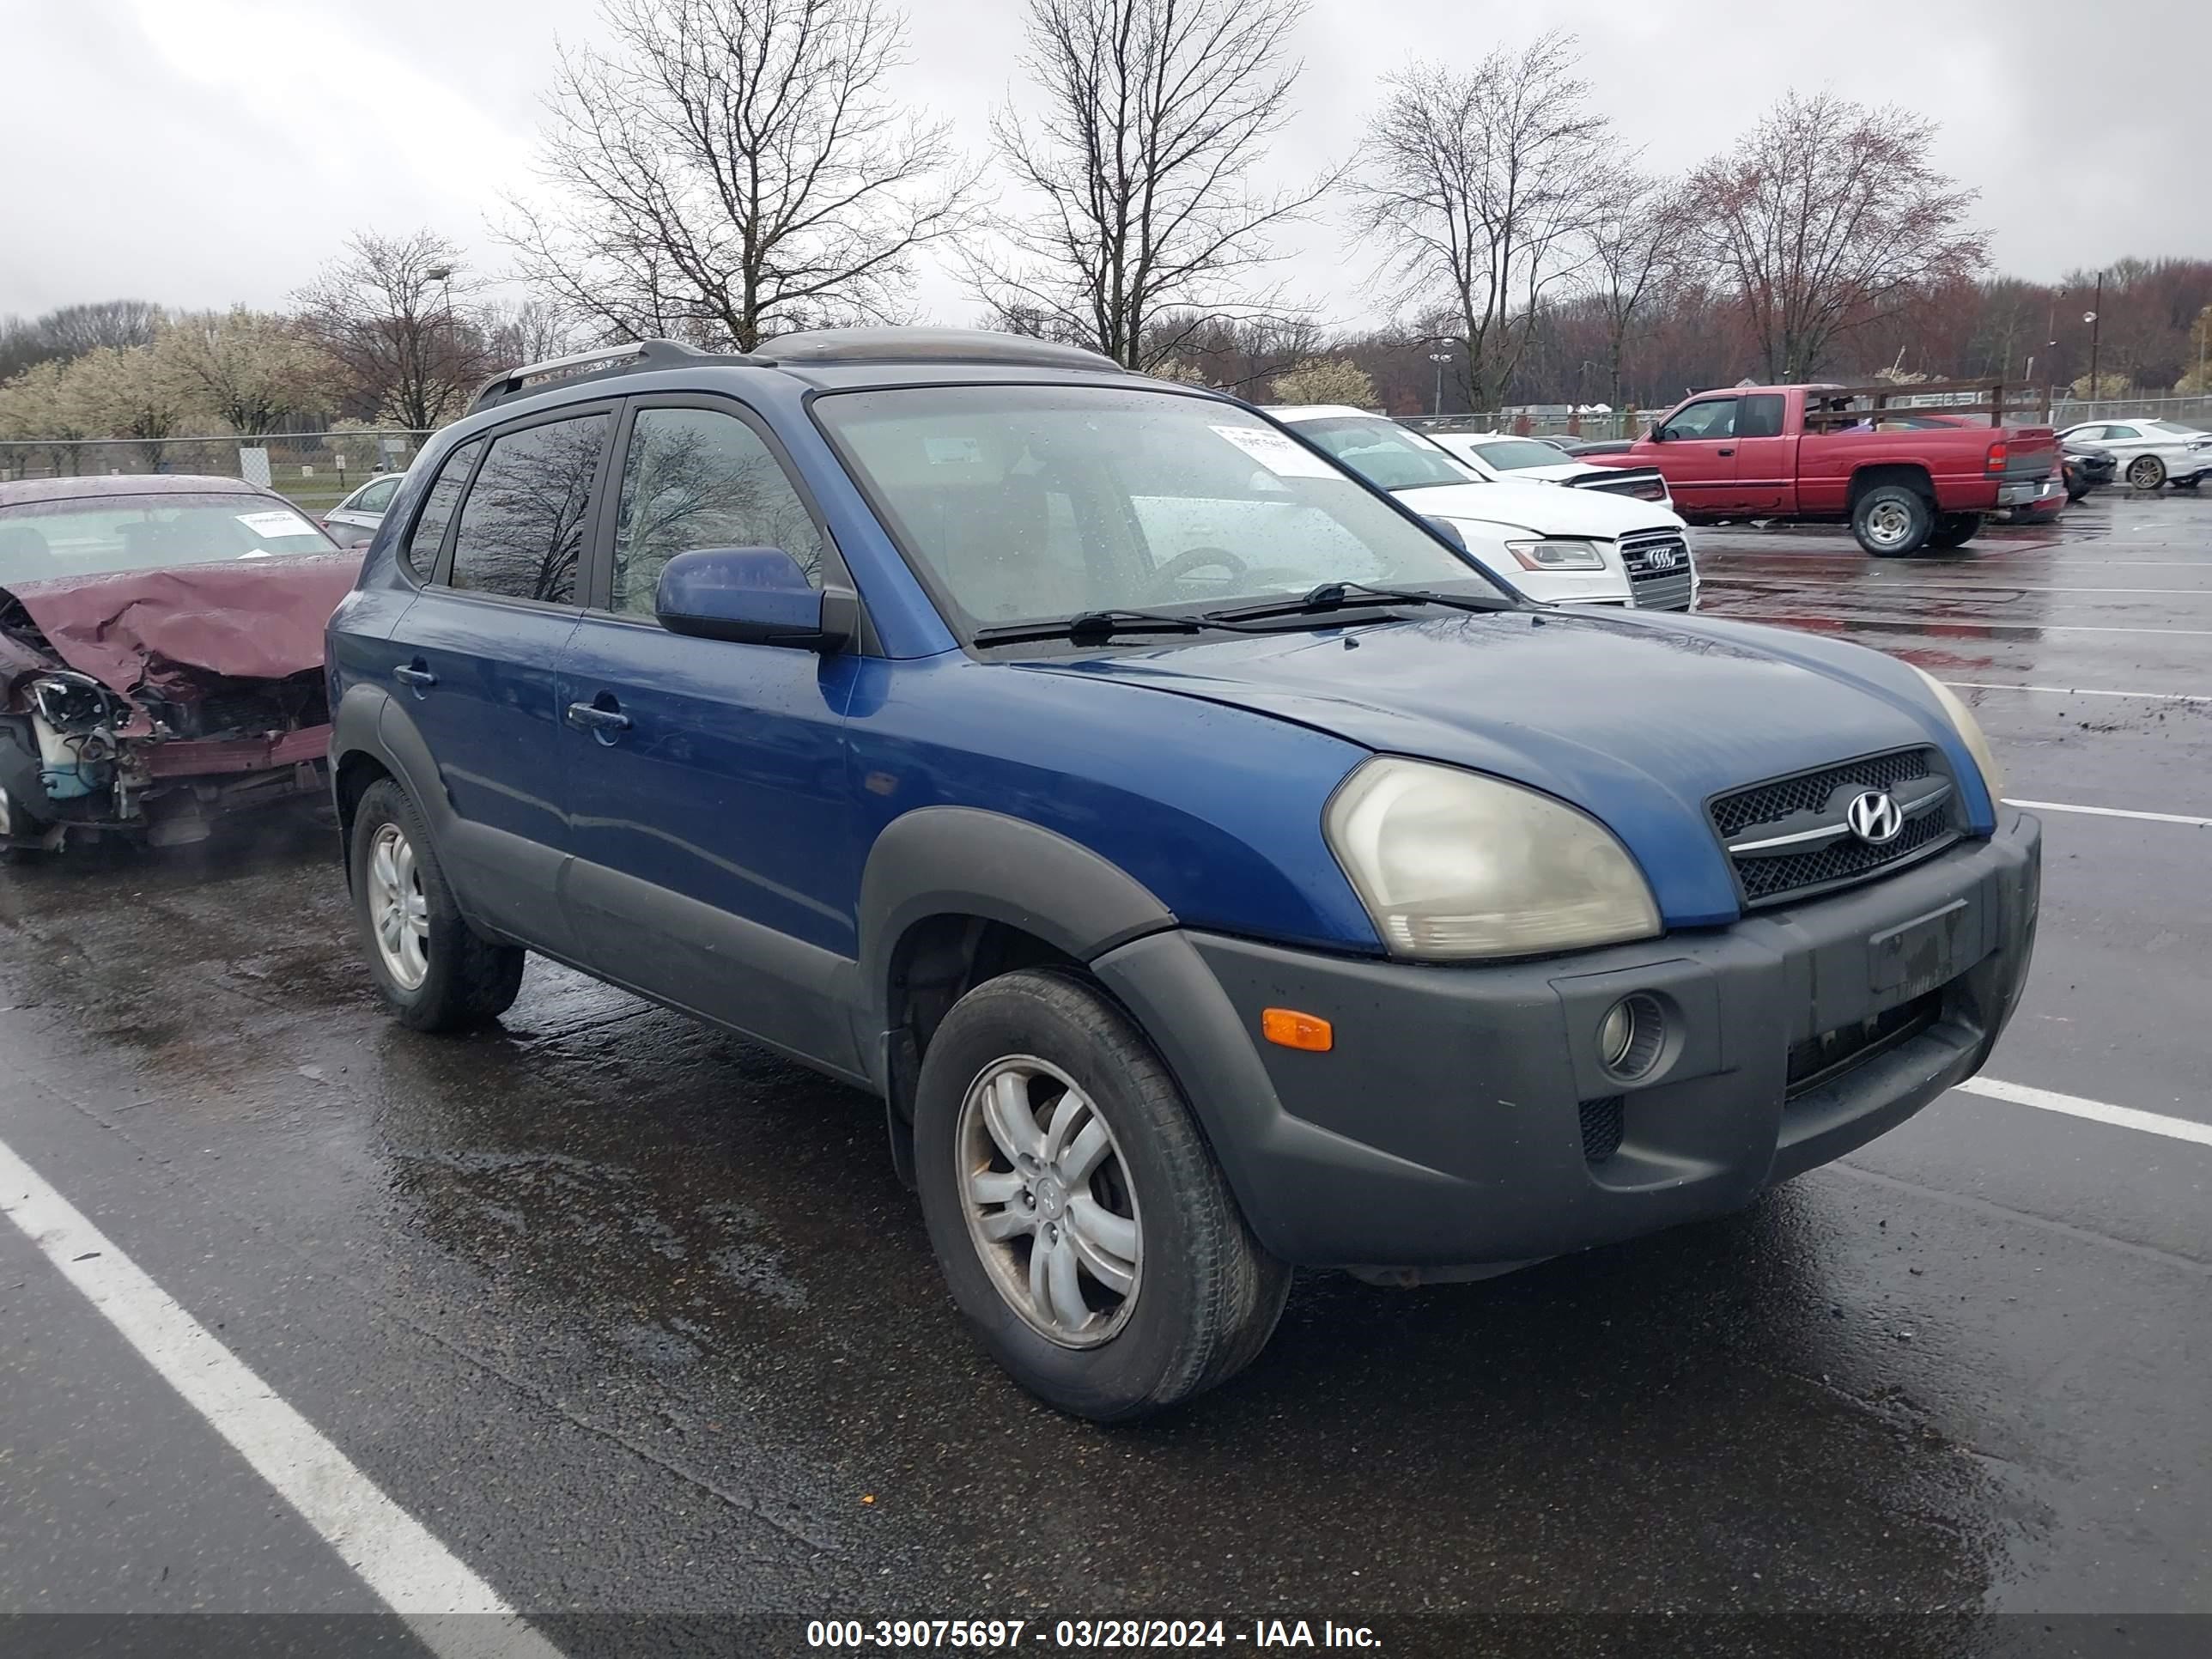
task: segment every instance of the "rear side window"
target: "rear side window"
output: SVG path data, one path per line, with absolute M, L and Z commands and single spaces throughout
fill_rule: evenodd
M 539 424 L 495 437 L 462 507 L 448 580 L 455 589 L 562 605 L 576 604 L 578 568 L 588 524 L 594 484 L 609 434 L 610 416 L 599 413 Z
M 458 447 L 446 459 L 427 495 L 425 503 L 402 550 L 403 559 L 418 576 L 427 578 L 434 568 L 462 491 L 483 443 L 479 438 Z
M 1740 399 L 1735 436 L 1744 438 L 1778 436 L 1783 432 L 1784 398 L 1778 394 L 1753 394 Z
M 623 464 L 615 537 L 611 609 L 623 613 L 653 615 L 660 568 L 678 552 L 709 548 L 775 547 L 792 556 L 817 587 L 823 585 L 823 544 L 805 505 L 772 453 L 750 425 L 732 415 L 694 408 L 647 408 L 635 416 Z

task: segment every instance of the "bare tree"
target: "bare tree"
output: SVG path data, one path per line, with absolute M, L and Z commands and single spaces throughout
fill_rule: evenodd
M 571 355 L 594 343 L 587 331 L 578 326 L 559 308 L 545 300 L 533 298 L 487 307 L 480 319 L 497 366 L 522 367 Z
M 1004 324 L 1084 343 L 1131 368 L 1149 368 L 1180 356 L 1200 331 L 1220 320 L 1278 319 L 1297 313 L 1277 289 L 1250 286 L 1275 255 L 1270 234 L 1298 217 L 1336 182 L 1333 175 L 1281 192 L 1261 189 L 1252 177 L 1285 121 L 1299 65 L 1286 58 L 1289 37 L 1305 10 L 1304 0 L 1030 0 L 1024 67 L 1045 98 L 1041 117 L 1004 107 L 993 120 L 994 137 L 1004 161 L 1037 208 L 1007 228 L 1005 254 L 971 253 L 969 279 Z
M 0 318 L 0 380 L 40 362 L 72 359 L 102 347 L 126 348 L 150 343 L 162 319 L 161 307 L 135 299 L 65 305 L 27 321 L 17 317 Z
M 461 413 L 471 392 L 496 368 L 474 307 L 483 284 L 468 273 L 457 246 L 432 232 L 422 230 L 398 238 L 364 233 L 349 240 L 346 252 L 297 295 L 303 328 L 334 363 L 346 412 L 363 418 L 392 420 L 414 430 L 436 427 Z
M 1604 325 L 1609 403 L 1616 410 L 1623 405 L 1624 366 L 1636 319 L 1692 265 L 1696 255 L 1684 196 L 1679 187 L 1631 172 L 1617 178 L 1591 220 L 1588 233 L 1589 257 L 1580 284 Z
M 603 14 L 615 51 L 563 52 L 541 145 L 539 172 L 553 198 L 547 205 L 510 199 L 513 219 L 500 233 L 517 253 L 520 276 L 568 318 L 612 339 L 669 336 L 748 351 L 771 335 L 834 323 L 899 320 L 908 311 L 914 254 L 928 243 L 966 227 L 975 176 L 958 165 L 944 125 L 908 114 L 889 93 L 888 80 L 904 61 L 904 20 L 874 0 L 607 0 Z
M 1976 197 L 1930 165 L 1936 124 L 1895 107 L 1872 108 L 1824 94 L 1805 98 L 1789 94 L 1734 149 L 1700 167 L 1690 183 L 1707 256 L 1739 296 L 1756 335 L 1771 379 L 1801 380 L 1822 368 L 1839 337 L 1853 328 L 1894 312 L 1947 280 L 1972 274 L 1987 264 L 1987 234 L 1964 228 L 1962 220 Z
M 1419 62 L 1388 80 L 1389 96 L 1369 125 L 1365 167 L 1353 183 L 1354 224 L 1379 240 L 1404 301 L 1446 307 L 1466 358 L 1460 373 L 1473 408 L 1505 393 L 1535 324 L 1543 289 L 1577 267 L 1582 240 L 1599 213 L 1610 165 L 1603 153 L 1609 124 L 1589 107 L 1572 36 L 1554 32 L 1516 53 L 1500 48 L 1468 72 Z

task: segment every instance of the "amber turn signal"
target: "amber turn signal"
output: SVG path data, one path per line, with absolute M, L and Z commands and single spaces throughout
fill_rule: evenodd
M 1327 1052 L 1333 1048 L 1333 1028 L 1329 1021 L 1319 1017 L 1285 1008 L 1271 1007 L 1262 1010 L 1261 1030 L 1267 1040 L 1281 1046 L 1313 1052 Z

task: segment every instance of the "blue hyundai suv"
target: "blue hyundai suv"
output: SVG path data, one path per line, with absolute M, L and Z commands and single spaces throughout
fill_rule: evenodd
M 427 446 L 398 489 L 328 637 L 334 786 L 368 970 L 402 1023 L 431 1031 L 489 1022 L 514 1000 L 528 951 L 714 1023 L 876 1094 L 955 1298 L 1000 1362 L 1044 1400 L 1100 1420 L 1138 1417 L 1231 1376 L 1267 1340 L 1297 1265 L 1395 1282 L 1469 1277 L 1726 1212 L 1897 1124 L 1981 1065 L 2019 997 L 2039 911 L 2040 827 L 1999 801 L 1996 769 L 1972 716 L 1917 669 L 1859 647 L 1712 619 L 1542 607 L 1486 574 L 1437 526 L 1241 402 L 1133 374 L 1085 350 L 975 331 L 854 330 L 793 335 L 740 356 L 657 342 L 515 372 Z

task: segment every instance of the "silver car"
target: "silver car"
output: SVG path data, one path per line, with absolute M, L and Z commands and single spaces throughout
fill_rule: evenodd
M 377 476 L 351 492 L 319 521 L 341 547 L 362 546 L 372 538 L 404 475 L 394 472 Z

